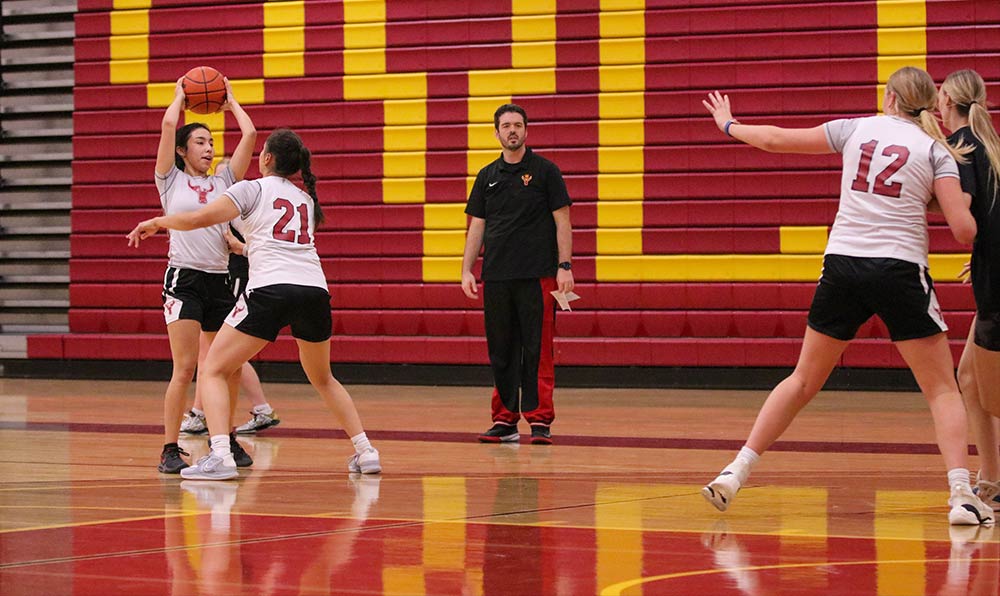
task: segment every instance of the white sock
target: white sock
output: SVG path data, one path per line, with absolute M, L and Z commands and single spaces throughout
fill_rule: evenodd
M 736 456 L 732 463 L 724 469 L 734 473 L 741 484 L 745 483 L 754 464 L 759 460 L 760 456 L 754 451 L 748 447 L 743 446 Z
M 217 456 L 223 458 L 227 455 L 231 455 L 230 441 L 230 437 L 227 433 L 226 435 L 213 435 L 210 440 L 212 453 Z
M 256 414 L 262 414 L 269 415 L 273 413 L 273 408 L 267 403 L 266 403 L 252 407 L 252 412 Z
M 964 468 L 955 468 L 948 470 L 947 474 L 949 486 L 951 488 L 958 486 L 970 487 L 970 473 L 968 469 Z
M 355 448 L 357 454 L 361 454 L 368 450 L 373 448 L 364 431 L 350 438 Z
M 760 459 L 760 455 L 748 447 L 744 445 L 738 453 L 735 459 L 745 464 L 748 468 L 753 466 Z
M 205 414 L 203 410 L 195 408 L 192 408 L 191 411 L 194 414 L 200 417 L 205 417 Z

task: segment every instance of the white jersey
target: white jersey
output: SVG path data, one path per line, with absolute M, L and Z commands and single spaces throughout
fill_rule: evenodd
M 859 257 L 893 258 L 928 266 L 928 235 L 926 223 L 926 206 L 933 197 L 933 180 L 945 177 L 958 177 L 957 163 L 947 150 L 912 121 L 892 116 L 874 116 L 864 118 L 835 120 L 824 124 L 829 146 L 844 157 L 839 207 L 825 253 Z
M 169 231 L 168 263 L 170 267 L 190 269 L 211 273 L 227 273 L 230 250 L 224 234 L 229 229 L 226 223 L 188 231 Z M 160 200 L 166 215 L 195 211 L 223 194 L 235 181 L 231 169 L 225 168 L 215 176 L 193 177 L 173 166 L 166 175 L 155 174 L 155 182 L 160 194 Z
M 289 284 L 318 287 L 328 291 L 326 279 L 314 243 L 315 216 L 313 199 L 284 177 L 270 176 L 257 180 L 237 182 L 225 193 L 241 211 L 239 228 L 246 239 L 246 255 L 249 260 L 249 275 L 248 290 L 277 284 Z

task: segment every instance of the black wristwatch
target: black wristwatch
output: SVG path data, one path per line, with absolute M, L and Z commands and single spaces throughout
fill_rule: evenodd
M 572 266 L 570 261 L 565 261 L 558 264 L 558 268 L 562 269 L 567 271 L 572 269 Z

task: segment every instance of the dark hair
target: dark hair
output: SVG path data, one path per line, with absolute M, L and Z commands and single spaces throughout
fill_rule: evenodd
M 198 122 L 193 122 L 185 125 L 176 131 L 175 142 L 175 165 L 179 170 L 184 171 L 185 167 L 184 158 L 177 154 L 176 147 L 187 149 L 187 143 L 192 133 L 197 129 L 201 128 L 211 132 L 206 124 Z
M 307 193 L 311 196 L 314 202 L 315 220 L 316 226 L 325 220 L 316 191 L 317 177 L 311 172 L 311 154 L 309 150 L 303 143 L 302 139 L 291 129 L 280 128 L 273 131 L 264 144 L 264 150 L 275 157 L 274 172 L 284 177 L 289 177 L 301 170 L 303 182 Z
M 500 118 L 504 113 L 515 112 L 521 115 L 523 119 L 526 128 L 528 124 L 528 118 L 524 109 L 519 105 L 511 103 L 507 103 L 500 106 L 494 113 L 494 125 L 496 130 L 499 130 L 499 122 Z

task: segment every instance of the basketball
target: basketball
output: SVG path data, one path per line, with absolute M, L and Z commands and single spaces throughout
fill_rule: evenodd
M 200 66 L 191 69 L 185 74 L 182 84 L 187 103 L 187 109 L 197 114 L 208 114 L 217 112 L 226 101 L 226 89 L 223 75 L 214 68 L 206 66 Z

